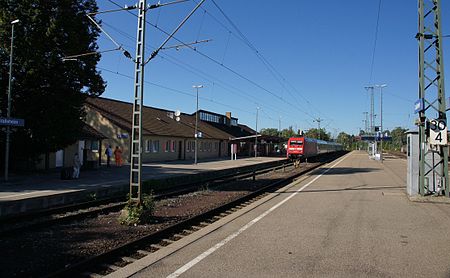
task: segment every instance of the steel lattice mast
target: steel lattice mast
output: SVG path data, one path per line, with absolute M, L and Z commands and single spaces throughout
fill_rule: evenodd
M 144 64 L 145 55 L 144 57 L 145 43 L 145 30 L 146 22 L 145 18 L 146 12 L 146 0 L 140 0 L 138 4 L 138 12 L 137 35 L 136 46 L 135 67 L 134 90 L 134 96 L 132 118 L 131 154 L 130 165 L 130 199 L 139 202 L 141 201 L 141 187 L 142 173 L 141 169 L 142 165 L 142 118 L 144 79 Z
M 448 145 L 430 145 L 430 137 L 427 131 L 427 115 L 431 119 L 437 119 L 446 126 L 446 109 L 444 85 L 444 68 L 442 47 L 441 16 L 441 4 L 440 0 L 419 0 L 418 12 L 419 18 L 419 28 L 417 36 L 419 47 L 419 100 L 423 102 L 423 107 L 419 112 L 419 149 L 419 194 L 424 195 L 434 191 L 438 194 L 440 190 L 445 190 L 445 196 L 450 197 L 448 178 Z M 447 136 L 446 128 L 444 136 Z

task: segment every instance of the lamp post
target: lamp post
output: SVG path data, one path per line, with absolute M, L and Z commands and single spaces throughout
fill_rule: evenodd
M 374 85 L 379 88 L 380 88 L 380 126 L 381 132 L 380 149 L 380 159 L 382 164 L 383 162 L 383 88 L 388 86 L 386 85 L 388 84 L 384 84 L 380 85 Z
M 203 85 L 195 85 L 192 87 L 196 89 L 196 114 L 195 131 L 195 151 L 194 164 L 197 164 L 197 160 L 198 144 L 198 90 L 199 88 L 203 88 Z
M 256 114 L 256 120 L 255 135 L 255 144 L 254 148 L 255 154 L 255 159 L 257 156 L 257 143 L 258 127 L 258 114 L 260 107 L 257 107 Z
M 11 114 L 11 102 L 12 80 L 12 76 L 13 54 L 14 32 L 14 25 L 19 22 L 19 19 L 17 19 L 11 22 L 12 33 L 11 34 L 10 62 L 9 67 L 9 83 L 8 87 L 7 108 L 7 118 L 10 118 Z M 10 135 L 11 131 L 10 126 L 7 126 L 6 133 L 5 155 L 5 175 L 4 177 L 6 182 L 8 180 L 9 164 L 9 155 Z

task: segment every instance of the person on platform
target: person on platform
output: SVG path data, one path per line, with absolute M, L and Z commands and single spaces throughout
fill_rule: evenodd
M 115 158 L 116 166 L 122 166 L 122 153 L 121 149 L 117 146 L 116 147 L 114 153 Z
M 80 170 L 81 164 L 80 157 L 79 159 L 78 153 L 75 153 L 73 161 L 73 179 L 78 179 L 79 177 Z
M 113 152 L 112 151 L 111 145 L 110 145 L 106 148 L 105 153 L 105 154 L 107 158 L 107 167 L 110 167 L 110 163 Z

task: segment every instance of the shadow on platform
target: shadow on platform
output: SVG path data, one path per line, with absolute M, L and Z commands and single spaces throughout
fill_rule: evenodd
M 305 190 L 300 192 L 294 191 L 286 191 L 281 193 L 300 193 L 298 194 L 307 193 L 315 193 L 332 192 L 353 191 L 376 191 L 380 190 L 401 189 L 405 189 L 405 186 L 372 186 L 361 185 L 347 188 L 335 189 L 312 190 L 306 189 Z
M 358 173 L 365 173 L 377 171 L 380 171 L 380 169 L 374 168 L 361 168 L 343 167 L 337 167 L 333 168 L 320 168 L 320 170 L 316 170 L 315 173 L 319 174 L 328 175 L 344 175 Z

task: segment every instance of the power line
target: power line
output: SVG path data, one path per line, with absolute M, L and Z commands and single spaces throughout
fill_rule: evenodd
M 370 83 L 372 83 L 373 79 L 373 73 L 375 58 L 376 49 L 378 36 L 379 24 L 380 15 L 382 0 L 379 0 L 376 25 L 375 34 L 374 44 L 372 53 L 372 57 L 370 69 Z
M 176 89 L 159 84 L 147 81 L 144 82 L 144 83 L 157 87 L 174 92 L 180 94 L 196 98 L 196 95 L 194 94 L 189 93 Z M 226 104 L 204 97 L 198 97 L 201 99 L 220 105 L 252 115 L 256 114 L 254 113 L 246 111 L 248 110 L 241 109 L 237 107 Z M 103 71 L 109 72 L 109 73 L 124 77 L 131 80 L 135 79 L 132 76 L 124 74 L 120 72 L 101 67 L 96 67 Z M 268 118 L 271 119 L 273 118 Z
M 288 105 L 293 107 L 308 116 L 314 119 L 314 116 L 296 106 L 280 97 L 273 92 L 259 84 L 247 77 L 233 69 L 229 67 L 224 65 L 215 59 L 204 53 L 189 45 L 188 45 L 173 35 L 172 38 L 205 58 L 225 69 L 237 76 L 269 94 Z M 146 20 L 146 23 L 160 31 L 165 34 L 170 36 L 171 34 L 159 27 L 151 23 Z M 119 4 L 112 0 L 107 0 L 110 2 L 119 7 L 121 7 Z M 136 17 L 138 16 L 127 10 L 127 12 Z
M 262 54 L 240 30 L 237 26 L 216 2 L 212 0 L 212 2 L 228 22 L 236 31 L 239 35 L 238 38 L 246 44 L 256 55 L 264 65 L 267 69 L 282 87 L 284 89 L 293 97 L 297 104 L 301 105 L 301 104 L 293 93 L 286 87 L 284 83 L 290 85 L 309 105 L 315 109 L 320 113 L 320 111 L 313 106 L 292 84 L 288 83 L 285 77 L 265 58 Z M 232 31 L 225 27 L 229 32 L 236 36 Z M 203 8 L 205 11 L 207 9 Z M 313 117 L 315 116 L 310 115 Z
M 166 53 L 164 54 L 160 54 L 159 58 L 163 59 L 187 71 L 207 80 L 212 83 L 217 83 L 218 86 L 221 87 L 229 92 L 239 95 L 244 98 L 255 104 L 257 104 L 252 96 L 245 92 L 215 77 L 180 60 Z M 135 38 L 127 33 L 111 25 L 104 21 L 101 23 L 112 29 L 118 33 L 131 41 L 135 41 Z M 264 107 L 277 113 L 283 113 L 283 111 L 279 110 L 275 107 L 266 103 Z M 123 44 L 123 46 L 132 47 L 126 44 Z M 208 79 L 209 78 L 216 80 L 216 82 Z M 225 85 L 221 85 L 221 83 Z M 207 78 L 204 77 L 207 76 Z

